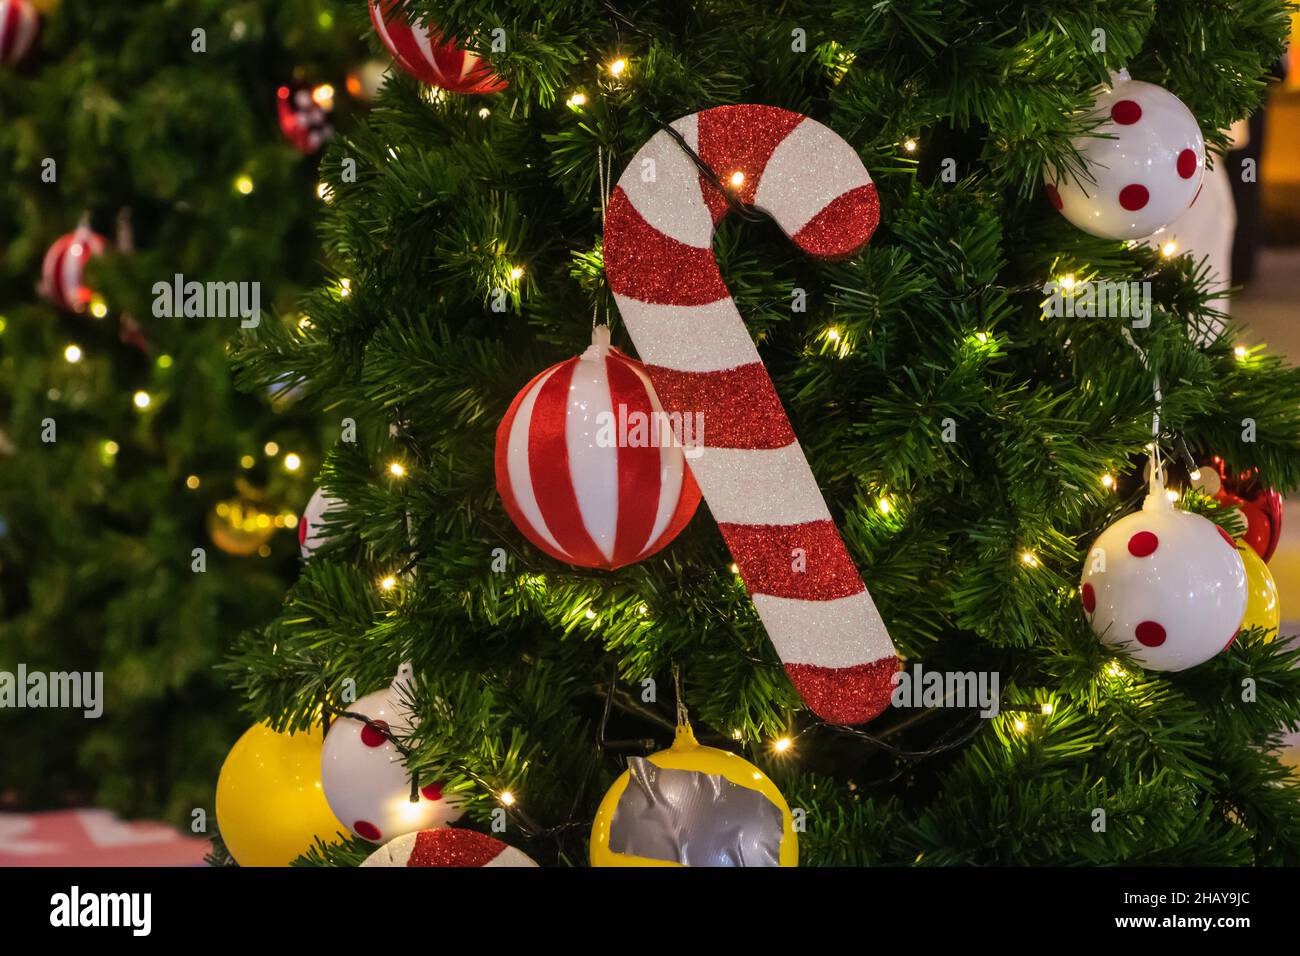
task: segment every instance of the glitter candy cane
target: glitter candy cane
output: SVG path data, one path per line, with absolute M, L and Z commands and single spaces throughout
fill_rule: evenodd
M 711 247 L 715 225 L 731 207 L 673 136 L 662 130 L 639 151 L 613 191 L 606 220 L 604 246 L 605 269 L 620 311 L 663 405 L 672 413 L 703 414 L 703 449 L 690 465 L 735 560 L 769 636 L 804 701 L 825 721 L 847 724 L 868 721 L 888 706 L 898 659 L 883 622 L 841 538 L 771 380 L 720 273 Z M 832 130 L 802 115 L 767 105 L 717 107 L 679 119 L 671 127 L 722 182 L 731 184 L 734 200 L 767 212 L 801 250 L 819 258 L 843 258 L 865 246 L 879 220 L 879 202 L 870 177 L 853 148 Z

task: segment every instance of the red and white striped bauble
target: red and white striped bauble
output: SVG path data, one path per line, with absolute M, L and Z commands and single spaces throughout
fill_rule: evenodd
M 42 294 L 58 307 L 75 312 L 84 312 L 94 293 L 83 284 L 86 263 L 106 250 L 109 241 L 84 225 L 56 240 L 46 254 L 42 268 Z
M 706 419 L 707 431 L 692 468 L 774 646 L 805 703 L 826 721 L 848 724 L 869 720 L 889 705 L 898 660 L 887 630 L 841 537 L 762 360 L 726 286 L 712 250 L 714 226 L 731 208 L 712 178 L 706 179 L 683 143 L 731 190 L 733 200 L 765 210 L 800 250 L 820 259 L 848 257 L 866 245 L 880 218 L 875 185 L 854 148 L 831 129 L 803 115 L 770 106 L 748 104 L 707 109 L 672 123 L 680 140 L 661 130 L 632 159 L 610 198 L 604 238 L 604 261 L 609 284 L 648 374 L 668 411 Z
M 444 40 L 440 32 L 429 26 L 414 26 L 405 19 L 404 0 L 370 0 L 371 20 L 381 40 L 402 69 L 424 83 L 458 93 L 471 94 L 495 93 L 506 88 L 507 83 L 493 73 L 479 57 Z
M 556 365 L 536 376 L 516 397 L 496 431 L 496 482 L 507 512 L 521 532 L 541 550 L 570 564 L 613 570 L 646 558 L 668 545 L 689 522 L 701 498 L 679 440 L 695 441 L 692 424 L 673 430 L 642 366 L 609 344 L 609 328 L 600 325 L 593 334 L 593 344 L 582 355 Z
M 474 831 L 454 828 L 423 830 L 397 837 L 370 855 L 361 865 L 367 867 L 446 867 L 467 868 L 490 867 L 537 867 L 536 863 L 525 854 L 492 837 Z
M 39 30 L 39 15 L 35 7 L 27 0 L 0 0 L 0 63 L 19 63 L 30 49 Z

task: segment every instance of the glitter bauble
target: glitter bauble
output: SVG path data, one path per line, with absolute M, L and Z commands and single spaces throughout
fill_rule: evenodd
M 537 867 L 536 863 L 525 854 L 492 837 L 474 831 L 454 828 L 425 829 L 395 838 L 371 854 L 361 865 L 365 867 L 443 867 L 466 868 L 491 867 Z

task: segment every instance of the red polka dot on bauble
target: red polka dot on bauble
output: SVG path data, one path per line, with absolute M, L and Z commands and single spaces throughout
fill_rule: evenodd
M 1048 197 L 1052 204 L 1058 211 L 1062 209 L 1064 204 L 1059 191 L 1056 186 L 1050 184 L 1046 184 L 1045 188 Z
M 1082 587 L 1082 603 L 1086 613 L 1090 614 L 1094 612 L 1096 607 L 1096 595 L 1095 590 L 1091 583 L 1085 583 Z
M 387 730 L 388 726 L 383 720 L 374 720 L 372 724 L 368 724 L 362 729 L 361 736 L 361 740 L 364 745 L 368 747 L 375 748 L 382 746 L 387 740 L 382 730 Z
M 1142 115 L 1142 110 L 1139 104 L 1132 100 L 1121 100 L 1113 105 L 1111 109 L 1111 117 L 1114 122 L 1121 125 L 1131 125 L 1139 121 Z
M 361 820 L 355 822 L 352 828 L 358 835 L 367 840 L 374 842 L 379 841 L 381 834 L 379 828 L 367 821 Z
M 1195 151 L 1189 148 L 1181 151 L 1178 155 L 1176 165 L 1179 176 L 1184 179 L 1190 179 L 1196 173 L 1198 166 L 1198 160 Z
M 442 789 L 440 784 L 434 783 L 421 788 L 421 793 L 427 800 L 436 801 L 442 799 Z
M 1134 557 L 1146 557 L 1152 554 L 1157 550 L 1159 543 L 1158 537 L 1153 532 L 1147 531 L 1140 531 L 1132 536 L 1128 543 L 1128 550 Z
M 1138 642 L 1144 646 L 1154 648 L 1164 644 L 1167 636 L 1164 627 L 1155 621 L 1143 621 L 1136 626 L 1135 635 Z
M 1150 199 L 1148 188 L 1139 184 L 1131 184 L 1124 187 L 1119 193 L 1119 202 L 1124 209 L 1130 211 L 1136 211 L 1145 207 Z

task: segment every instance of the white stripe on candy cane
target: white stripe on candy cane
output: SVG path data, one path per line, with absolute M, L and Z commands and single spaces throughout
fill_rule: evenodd
M 791 525 L 830 519 L 830 514 L 798 441 L 778 449 L 739 449 L 707 447 L 707 421 L 705 427 L 705 448 L 690 466 L 715 519 L 721 524 L 764 525 Z
M 701 190 L 698 167 L 669 134 L 661 131 L 652 138 L 634 160 L 633 167 L 618 181 L 633 206 L 650 225 L 679 242 L 699 248 L 710 248 L 714 224 Z M 692 150 L 698 151 L 698 122 L 695 114 L 671 124 Z
M 678 371 L 697 372 L 720 371 L 761 362 L 759 354 L 733 300 L 729 297 L 702 306 L 680 306 L 649 303 L 615 294 L 616 303 L 635 341 L 646 344 L 639 347 L 640 357 L 645 363 Z M 701 348 L 701 342 L 708 342 L 708 348 Z
M 895 651 L 870 594 L 865 590 L 857 594 L 827 601 L 786 598 L 758 593 L 752 595 L 754 605 L 781 660 L 814 663 L 822 667 L 843 668 L 858 665 L 894 655 Z M 858 639 L 851 644 L 833 640 L 835 636 L 850 634 Z
M 795 235 L 834 200 L 850 191 L 871 184 L 871 179 L 856 153 L 848 143 L 821 123 L 805 118 L 774 150 L 763 172 L 755 197 L 754 205 L 770 214 L 788 235 Z

